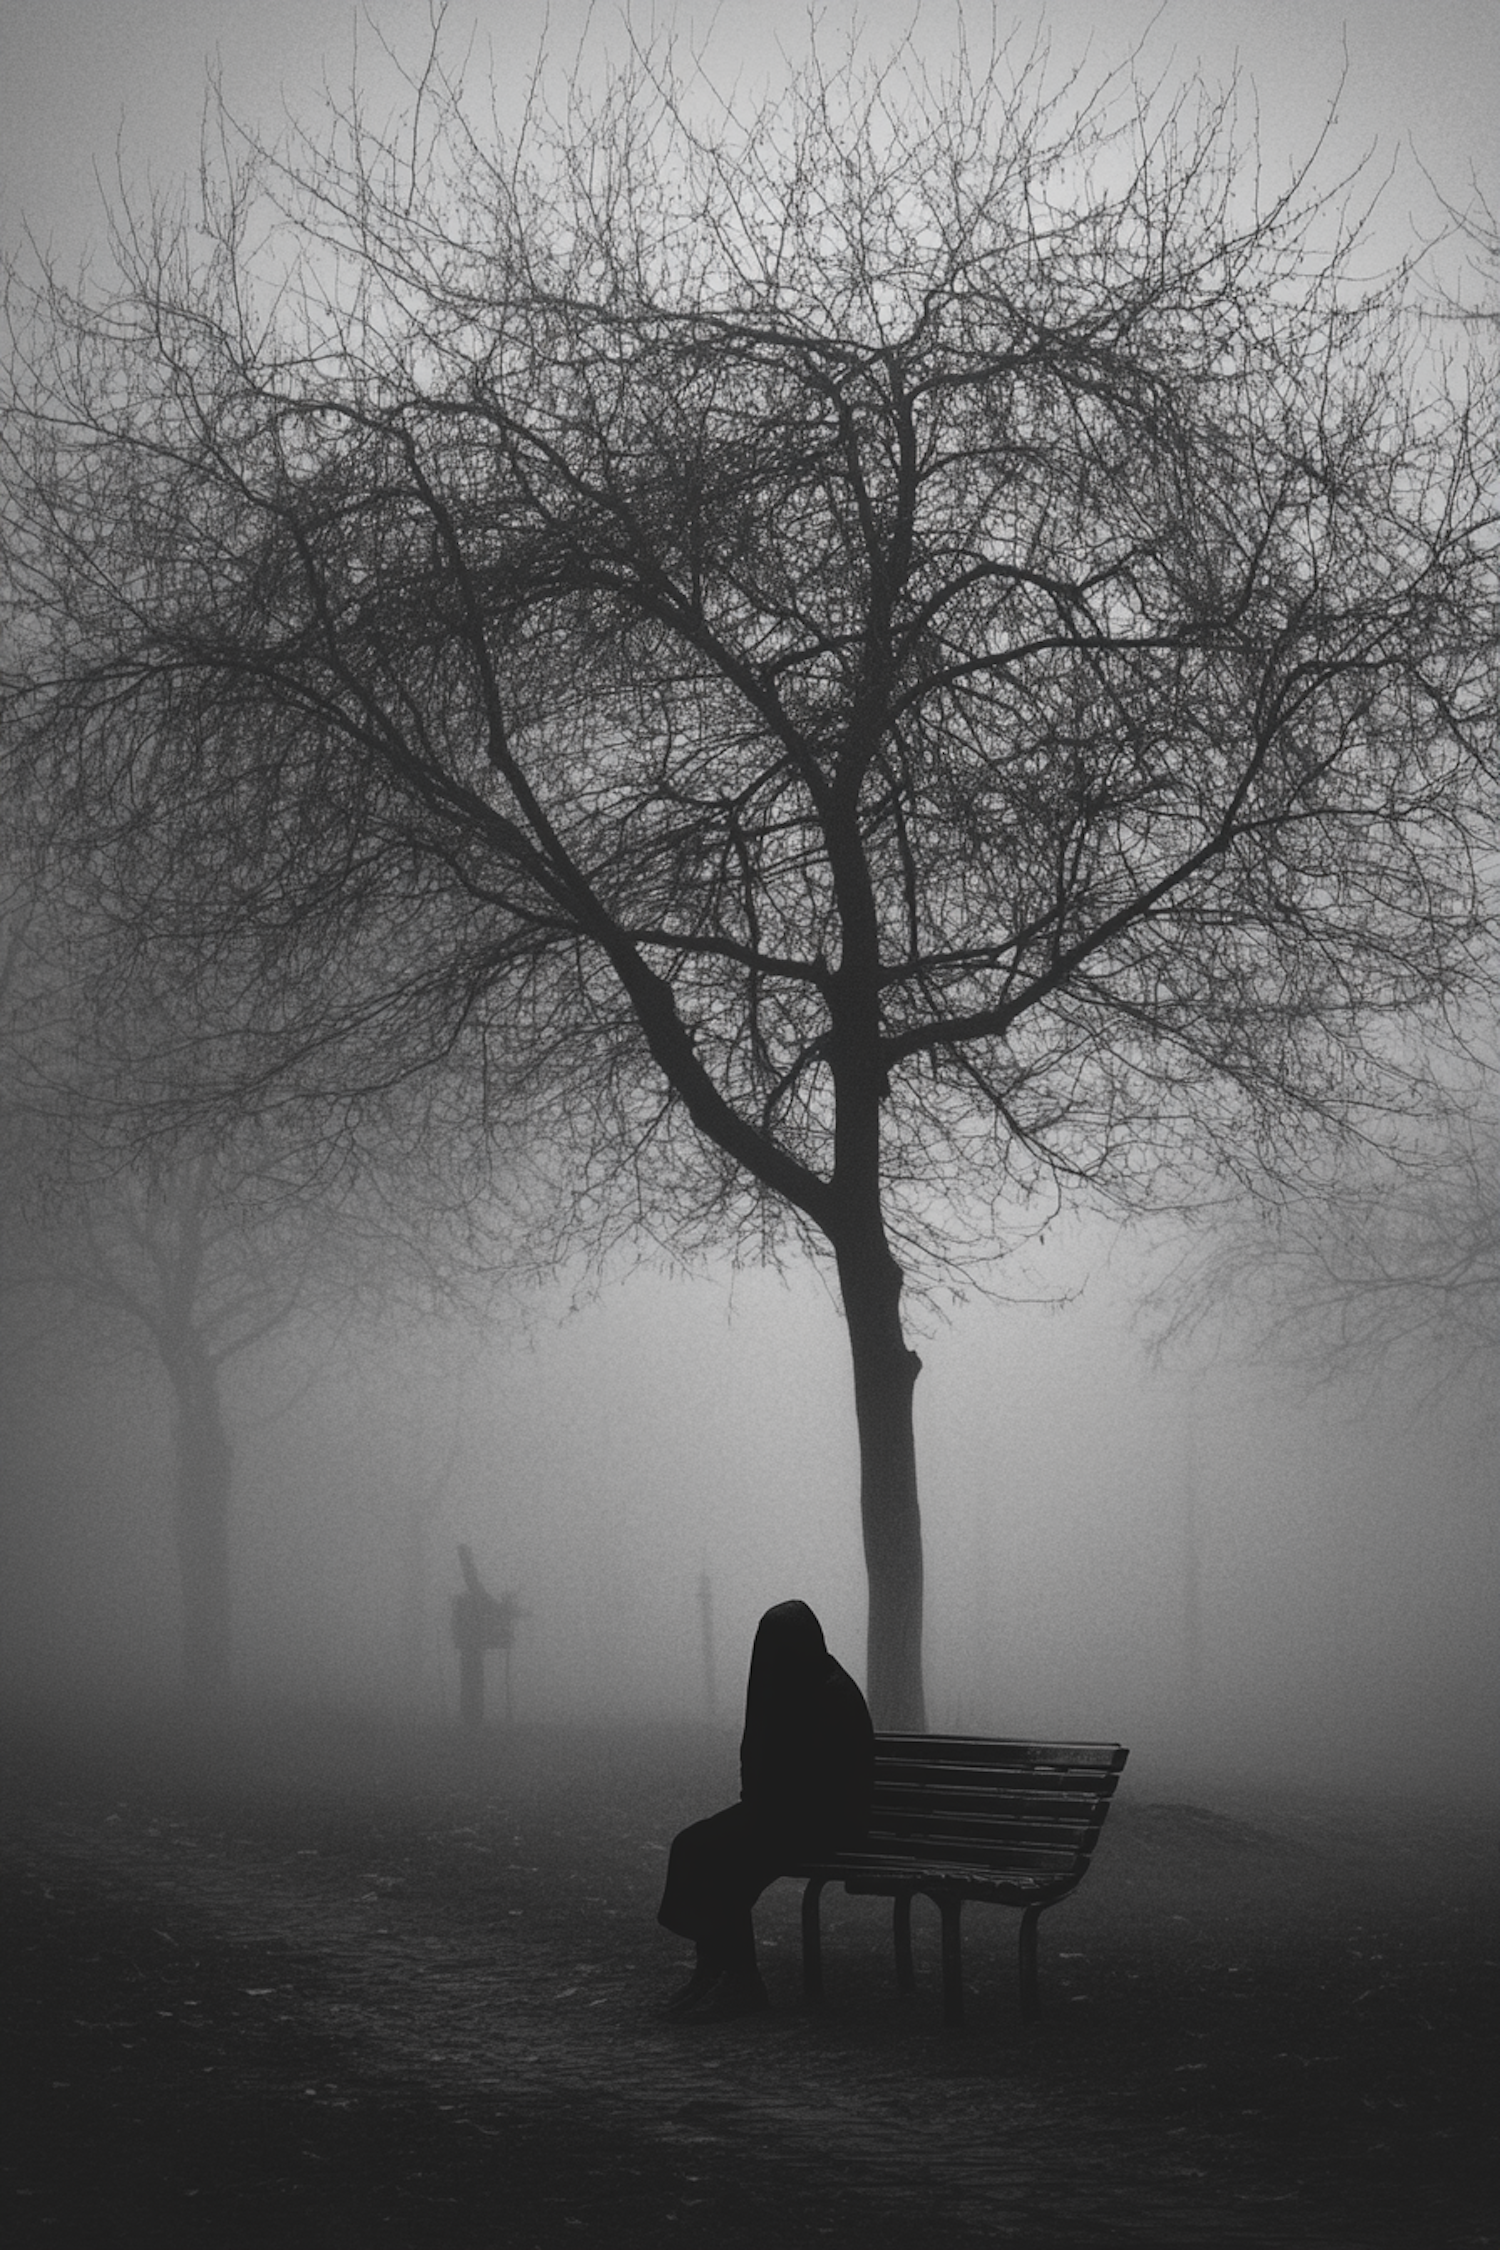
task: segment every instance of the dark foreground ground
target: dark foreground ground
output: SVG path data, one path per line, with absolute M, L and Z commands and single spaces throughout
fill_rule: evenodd
M 121 1725 L 111 1739 L 8 1739 L 0 1874 L 6 2110 L 0 2220 L 5 2242 L 226 2250 L 364 2250 L 364 2246 L 714 2245 L 1106 2250 L 1122 2244 L 1426 2250 L 1500 2242 L 1495 2140 L 1496 1842 L 1491 1823 L 1467 1811 L 1321 1802 L 1310 1793 L 1195 1792 L 1191 1802 L 1143 1802 L 1126 1784 L 1087 1883 L 1042 1922 L 1043 2019 L 1023 2030 L 1014 2009 L 1014 1914 L 981 1907 L 966 1916 L 967 2030 L 945 2035 L 937 2007 L 936 1916 L 917 1905 L 919 1997 L 897 1996 L 882 1902 L 825 1898 L 826 2003 L 809 2011 L 800 2000 L 795 1885 L 776 1885 L 758 1915 L 773 2014 L 724 2027 L 669 2027 L 653 2017 L 683 1952 L 653 1925 L 665 1847 L 675 1827 L 733 1794 L 733 1741 L 683 1734 L 519 1730 L 472 1749 L 438 1734 L 283 1720 L 209 1743 Z

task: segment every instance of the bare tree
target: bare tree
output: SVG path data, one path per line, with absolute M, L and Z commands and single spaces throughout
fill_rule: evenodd
M 1238 1345 L 1298 1368 L 1304 1381 L 1315 1386 L 1336 1378 L 1383 1385 L 1397 1375 L 1434 1401 L 1481 1368 L 1492 1371 L 1500 1346 L 1500 1138 L 1492 1073 L 1489 1082 L 1393 1143 L 1343 1143 L 1291 1191 L 1240 1200 L 1221 1216 L 1212 1234 L 1189 1243 L 1155 1296 L 1152 1310 L 1158 1345 L 1172 1345 L 1209 1326 L 1226 1326 Z
M 1121 81 L 1080 109 L 996 68 L 928 84 L 907 52 L 871 72 L 810 66 L 761 112 L 735 117 L 647 53 L 600 101 L 506 139 L 476 127 L 434 58 L 404 123 L 382 135 L 353 100 L 328 139 L 221 163 L 197 212 L 117 220 L 114 287 L 12 289 L 16 368 L 3 470 L 15 589 L 7 727 L 33 800 L 91 856 L 125 921 L 185 978 L 206 958 L 253 999 L 254 1038 L 220 1059 L 258 1089 L 386 1084 L 437 1059 L 470 1083 L 476 1141 L 496 1066 L 524 1088 L 574 1236 L 645 1227 L 677 1255 L 809 1248 L 832 1259 L 851 1342 L 869 1589 L 869 1686 L 878 1722 L 921 1724 L 922 1559 L 904 1284 L 960 1283 L 1064 1194 L 1149 1204 L 1205 1157 L 1287 1170 L 1305 1134 L 1391 1092 L 1384 1029 L 1462 982 L 1480 917 L 1481 773 L 1495 718 L 1493 465 L 1454 369 L 1406 319 L 1401 281 L 1361 289 L 1357 231 L 1301 180 L 1266 201 L 1237 155 L 1229 107 L 1197 95 L 1165 107 Z
M 285 1326 L 296 1313 L 305 1277 L 236 1211 L 235 1171 L 224 1150 L 188 1155 L 153 1179 L 121 1177 L 75 1196 L 21 1245 L 11 1236 L 6 1287 L 103 1318 L 151 1352 L 168 1378 L 174 1403 L 174 1477 L 172 1521 L 182 1593 L 184 1686 L 193 1699 L 219 1697 L 229 1688 L 231 1648 L 230 1514 L 233 1451 L 225 1415 L 222 1372 L 231 1361 Z
M 173 1401 L 172 1525 L 182 1595 L 183 1685 L 194 1705 L 214 1704 L 231 1688 L 233 1447 L 225 1384 L 230 1365 L 301 1323 L 323 1352 L 353 1314 L 369 1317 L 413 1300 L 479 1311 L 485 1293 L 473 1268 L 483 1249 L 466 1214 L 434 1196 L 393 1135 L 376 1160 L 367 1130 L 352 1149 L 321 1118 L 238 1116 L 217 1107 L 195 1128 L 185 1128 L 182 1029 L 134 990 L 135 1011 L 104 1027 L 93 1020 L 103 968 L 89 959 L 109 933 L 87 929 L 78 905 L 60 928 L 56 900 L 39 902 L 15 882 L 0 920 L 0 1063 L 0 1289 L 27 1345 L 90 1337 L 102 1352 L 142 1353 L 164 1373 Z M 112 975 L 103 984 L 115 1009 L 133 995 Z M 175 1080 L 172 1101 L 160 1092 L 163 1069 Z

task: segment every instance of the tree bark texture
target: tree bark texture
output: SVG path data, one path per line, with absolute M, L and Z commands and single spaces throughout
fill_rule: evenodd
M 914 1386 L 921 1362 L 905 1341 L 900 1315 L 901 1270 L 883 1241 L 839 1250 L 838 1269 L 852 1359 L 860 1461 L 861 1521 L 869 1589 L 867 1655 L 867 1696 L 877 1729 L 921 1731 L 926 1727 L 922 1662 L 923 1562 L 913 1417 Z

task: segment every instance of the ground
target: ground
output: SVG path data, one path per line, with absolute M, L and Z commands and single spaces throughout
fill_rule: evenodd
M 667 1845 L 676 1827 L 734 1794 L 734 1740 L 704 1731 L 498 1729 L 474 1745 L 437 1730 L 289 1716 L 194 1733 L 120 1722 L 94 1735 L 13 1727 L 4 1749 L 2 2033 L 13 2077 L 0 2203 L 8 2243 L 234 2250 L 688 2245 L 738 2250 L 1243 2246 L 1243 2250 L 1431 2250 L 1500 2242 L 1495 2142 L 1496 1847 L 1493 1820 L 1475 1810 L 1241 1785 L 1157 1803 L 1124 1787 L 1085 1885 L 1041 1921 L 1042 2017 L 1023 2027 L 1016 2008 L 1013 1913 L 973 1907 L 964 1919 L 968 2026 L 945 2033 L 939 2015 L 936 1915 L 916 1906 L 918 1996 L 896 1992 L 886 1904 L 824 1894 L 825 2001 L 800 2000 L 796 1885 L 777 1884 L 757 1915 L 773 2013 L 725 2026 L 669 2026 L 654 2011 L 681 1974 L 683 1949 L 653 1922 Z

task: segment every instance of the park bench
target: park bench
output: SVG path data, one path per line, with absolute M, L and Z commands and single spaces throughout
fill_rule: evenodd
M 787 1868 L 786 1874 L 807 1880 L 802 1903 L 803 1979 L 808 1998 L 822 1995 L 819 1901 L 827 1883 L 841 1881 L 849 1894 L 892 1897 L 897 1980 L 903 1991 L 915 1989 L 910 1923 L 912 1900 L 919 1894 L 931 1899 L 941 1914 L 943 2013 L 947 2025 L 962 2024 L 961 1913 L 969 1900 L 1020 1908 L 1019 1970 L 1021 2014 L 1028 2020 L 1037 2009 L 1036 1926 L 1041 1913 L 1071 1892 L 1086 1872 L 1128 1753 L 1118 1745 L 934 1735 L 878 1734 L 871 1822 L 866 1840 L 851 1851 Z

